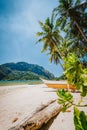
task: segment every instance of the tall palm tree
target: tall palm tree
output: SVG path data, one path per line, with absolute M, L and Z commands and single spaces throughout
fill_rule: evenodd
M 79 54 L 80 50 L 82 54 L 80 55 L 84 56 L 85 55 L 83 54 L 87 54 L 87 21 L 87 16 L 85 12 L 86 7 L 87 5 L 85 3 L 81 3 L 80 5 L 81 0 L 77 0 L 76 2 L 73 2 L 73 0 L 59 0 L 60 3 L 58 7 L 53 10 L 53 13 L 51 19 L 49 18 L 46 19 L 45 23 L 39 21 L 39 23 L 41 27 L 42 31 L 41 32 L 37 32 L 37 36 L 38 36 L 41 38 L 37 41 L 40 42 L 44 42 L 44 43 L 43 47 L 42 52 L 49 50 L 49 53 L 51 56 L 50 60 L 53 61 L 53 59 L 55 63 L 59 63 L 61 58 L 63 61 L 65 56 L 66 57 L 68 53 L 69 52 L 73 52 L 73 48 L 79 56 Z M 65 34 L 65 39 L 62 37 L 61 36 L 60 32 L 61 28 L 63 30 L 66 35 Z M 79 48 L 80 49 L 75 49 L 75 47 Z M 55 18 L 54 16 L 55 14 Z M 82 51 L 81 49 L 82 47 Z M 85 49 L 85 53 L 84 52 Z
M 48 18 L 46 19 L 45 23 L 44 23 L 40 21 L 39 20 L 40 27 L 41 25 L 42 32 L 37 32 L 37 34 L 35 34 L 41 38 L 36 42 L 44 42 L 44 43 L 42 51 L 43 52 L 47 50 L 49 50 L 49 53 L 51 56 L 50 60 L 52 61 L 53 59 L 55 63 L 57 63 L 61 61 L 58 59 L 63 59 L 63 56 L 59 48 L 60 48 L 60 45 L 62 38 L 59 33 L 59 30 L 55 28 L 57 27 L 55 25 L 54 27 L 53 20 L 53 14 L 51 18 L 52 19 Z
M 87 7 L 87 1 L 85 1 L 81 3 L 81 0 L 75 0 L 77 1 L 69 0 L 59 0 L 59 5 L 52 11 L 56 14 L 54 15 L 57 16 L 57 24 L 62 27 L 60 28 L 63 29 L 66 27 L 64 26 L 68 26 L 68 30 L 67 30 L 70 34 L 70 32 L 75 35 L 78 36 L 80 35 L 81 39 L 83 36 L 83 38 L 86 42 L 87 44 L 87 9 L 86 11 Z

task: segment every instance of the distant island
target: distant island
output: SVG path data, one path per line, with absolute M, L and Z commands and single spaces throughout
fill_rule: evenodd
M 45 69 L 41 66 L 35 64 L 31 64 L 24 62 L 18 62 L 16 63 L 7 63 L 0 65 L 0 80 L 39 80 L 41 76 L 42 77 L 48 79 L 54 79 L 55 77 L 54 75 L 47 70 Z

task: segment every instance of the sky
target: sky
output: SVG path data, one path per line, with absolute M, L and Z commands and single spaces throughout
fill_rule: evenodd
M 59 64 L 57 65 L 53 63 L 50 63 L 49 58 L 49 56 L 47 56 L 47 53 L 41 53 L 43 43 L 40 43 L 36 44 L 36 42 L 38 39 L 35 34 L 39 31 L 40 31 L 40 27 L 38 21 L 40 21 L 44 22 L 47 17 L 50 17 L 53 9 L 54 8 L 58 5 L 58 0 L 17 0 L 0 0 L 0 64 L 12 62 L 18 62 L 22 61 L 27 62 L 33 64 L 37 64 L 44 67 L 44 68 L 48 70 L 56 76 L 58 77 L 62 75 L 63 71 Z

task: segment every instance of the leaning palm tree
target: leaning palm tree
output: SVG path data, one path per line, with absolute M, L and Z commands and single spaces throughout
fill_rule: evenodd
M 41 27 L 42 31 L 37 33 L 37 37 L 38 36 L 41 38 L 37 41 L 40 42 L 44 42 L 44 43 L 43 47 L 42 52 L 49 50 L 49 53 L 51 56 L 50 60 L 53 61 L 54 59 L 54 62 L 59 63 L 60 59 L 62 59 L 62 60 L 67 56 L 68 52 L 73 52 L 73 51 L 78 54 L 78 56 L 84 57 L 84 54 L 87 54 L 87 43 L 86 39 L 87 33 L 87 24 L 86 20 L 87 16 L 85 12 L 86 6 L 85 2 L 80 4 L 80 0 L 78 0 L 75 2 L 72 1 L 74 0 L 61 0 L 58 2 L 60 2 L 59 6 L 53 10 L 53 13 L 51 19 L 49 18 L 46 19 L 45 23 L 41 22 L 39 22 L 39 23 Z M 64 38 L 62 37 L 60 31 L 63 30 L 65 36 Z M 55 16 L 57 17 L 54 17 Z M 79 49 L 76 49 L 77 48 Z
M 56 21 L 56 27 L 61 30 L 62 30 L 65 36 L 64 39 L 68 38 L 72 41 L 70 47 L 70 52 L 73 51 L 82 59 L 83 57 L 87 57 L 87 1 L 80 2 L 82 1 L 80 0 L 74 0 L 76 1 L 70 0 L 59 0 L 59 4 L 53 11 Z
M 58 64 L 58 62 L 64 71 L 64 69 L 62 62 L 61 64 L 61 59 L 59 53 L 58 52 L 58 48 L 55 46 L 50 53 L 51 56 L 49 60 L 50 60 L 50 62 L 54 61 L 54 63 Z M 61 54 L 63 57 L 62 51 Z M 62 61 L 63 63 L 63 58 L 62 57 Z M 61 51 L 61 50 L 60 49 L 60 51 Z
M 77 1 L 69 0 L 59 0 L 59 5 L 52 11 L 56 14 L 54 15 L 57 16 L 57 25 L 60 25 L 58 26 L 62 28 L 60 29 L 65 29 L 65 26 L 68 28 L 66 29 L 68 33 L 66 34 L 74 34 L 74 36 L 77 35 L 75 36 L 80 36 L 82 38 L 83 36 L 83 38 L 86 42 L 87 44 L 87 9 L 86 11 L 87 7 L 87 1 L 85 1 L 81 3 L 81 0 L 75 0 Z
M 63 56 L 59 48 L 60 48 L 60 46 L 62 38 L 59 33 L 59 31 L 56 27 L 55 25 L 54 27 L 53 20 L 53 14 L 51 18 L 52 19 L 48 18 L 46 19 L 45 23 L 44 23 L 40 21 L 39 20 L 40 27 L 41 25 L 42 32 L 37 32 L 37 34 L 35 34 L 41 38 L 36 42 L 44 42 L 44 43 L 43 47 L 42 52 L 49 50 L 49 54 L 51 55 L 51 62 L 53 58 L 56 64 L 57 63 L 61 60 L 58 59 L 63 59 Z

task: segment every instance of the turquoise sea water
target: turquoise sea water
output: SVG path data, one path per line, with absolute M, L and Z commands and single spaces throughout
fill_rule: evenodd
M 13 85 L 17 85 L 30 84 L 41 84 L 43 82 L 40 80 L 16 80 L 10 81 L 4 80 L 6 81 L 3 80 L 1 81 L 0 82 L 0 86 L 4 86 Z

